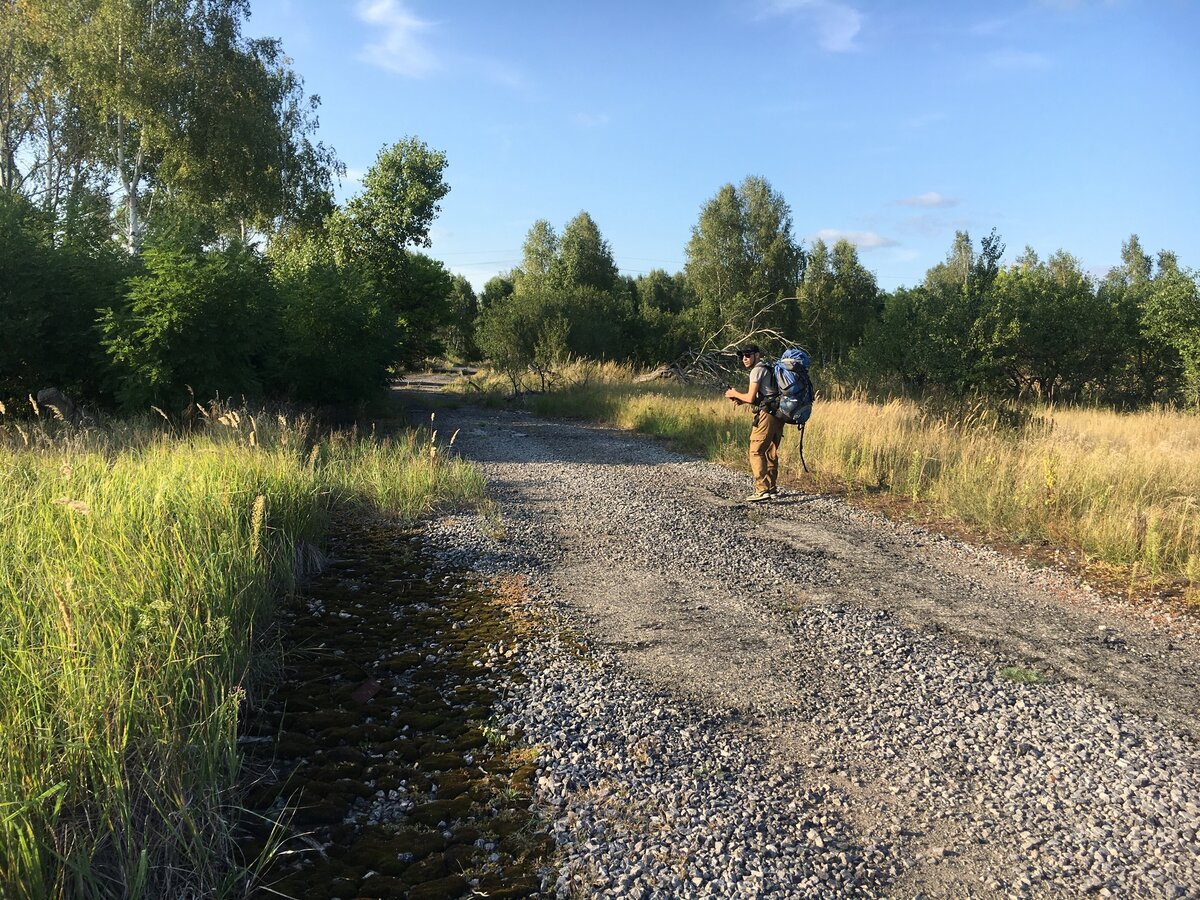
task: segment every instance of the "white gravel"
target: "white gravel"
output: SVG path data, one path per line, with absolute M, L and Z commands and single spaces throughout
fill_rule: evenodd
M 1169 632 L 1049 573 L 796 491 L 766 511 L 731 503 L 749 490 L 746 477 L 672 454 L 642 437 L 502 413 L 466 410 L 437 414 L 442 432 L 461 429 L 454 449 L 484 466 L 502 521 L 471 514 L 442 518 L 427 527 L 440 564 L 492 576 L 523 575 L 531 585 L 524 615 L 540 623 L 522 649 L 522 677 L 511 683 L 499 722 L 541 751 L 534 801 L 561 847 L 557 868 L 545 874 L 545 890 L 558 896 L 683 897 L 1200 897 L 1200 751 L 1186 726 L 1195 708 L 1196 635 L 1178 628 Z M 1003 673 L 1010 665 L 1042 672 L 1047 683 L 1021 685 Z

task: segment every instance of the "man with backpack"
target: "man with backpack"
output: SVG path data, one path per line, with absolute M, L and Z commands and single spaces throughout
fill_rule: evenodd
M 749 503 L 761 503 L 769 500 L 777 494 L 778 448 L 785 423 L 767 410 L 773 400 L 777 398 L 779 391 L 773 367 L 762 361 L 762 352 L 758 345 L 750 344 L 739 350 L 742 365 L 750 370 L 748 389 L 742 393 L 730 387 L 724 396 L 737 404 L 749 404 L 755 412 L 749 445 L 749 464 L 755 483 L 755 492 L 744 499 Z

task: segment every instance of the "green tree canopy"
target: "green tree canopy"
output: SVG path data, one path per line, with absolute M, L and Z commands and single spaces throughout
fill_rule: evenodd
M 931 378 L 956 393 L 962 394 L 974 389 L 985 389 L 1004 379 L 1007 362 L 1000 352 L 1009 344 L 1011 323 L 1001 314 L 993 287 L 999 274 L 1004 248 L 995 230 L 981 240 L 979 250 L 975 250 L 967 231 L 958 231 L 945 262 L 927 271 L 919 296 L 923 299 L 929 346 L 926 358 Z
M 271 269 L 278 296 L 281 339 L 271 386 L 286 397 L 303 402 L 355 402 L 371 396 L 385 385 L 402 338 L 397 317 L 374 286 L 367 270 L 339 257 L 324 232 L 299 229 L 272 243 L 270 251 Z
M 1200 406 L 1200 287 L 1197 282 L 1197 273 L 1180 267 L 1175 254 L 1163 250 L 1158 257 L 1157 270 L 1142 308 L 1142 323 L 1148 338 L 1174 351 L 1179 360 L 1182 397 L 1190 406 Z
M 345 213 L 353 228 L 357 249 L 372 254 L 397 256 L 410 247 L 429 247 L 429 229 L 440 210 L 440 203 L 450 189 L 442 178 L 447 161 L 444 152 L 431 150 L 417 138 L 409 137 L 381 150 L 362 182 L 362 191 L 347 203 Z
M 607 241 L 602 238 L 598 227 L 587 211 L 582 211 L 566 225 L 557 243 L 557 254 L 551 266 L 551 283 L 555 288 L 564 289 L 590 287 L 602 291 L 612 291 L 617 285 L 619 274 Z
M 513 288 L 516 293 L 526 294 L 535 292 L 551 286 L 552 273 L 558 262 L 558 238 L 554 229 L 546 219 L 539 219 L 531 227 L 524 242 L 522 263 L 512 273 Z
M 688 302 L 688 290 L 684 276 L 680 272 L 670 276 L 664 269 L 655 269 L 644 275 L 638 276 L 635 282 L 635 293 L 639 310 L 644 314 L 648 311 L 653 310 L 662 313 L 680 313 Z
M 1169 401 L 1176 386 L 1175 379 L 1179 368 L 1172 348 L 1161 340 L 1161 332 L 1146 331 L 1145 313 L 1153 287 L 1153 260 L 1143 249 L 1138 235 L 1134 234 L 1122 246 L 1122 265 L 1110 270 L 1099 287 L 1099 295 L 1109 309 L 1114 327 L 1110 336 L 1114 359 L 1120 362 L 1110 375 L 1107 394 L 1112 398 L 1131 398 L 1140 403 Z
M 55 386 L 77 398 L 100 399 L 102 375 L 106 360 L 95 325 L 96 309 L 110 302 L 129 273 L 130 259 L 110 244 L 99 248 L 53 245 L 51 238 L 54 227 L 47 214 L 22 197 L 0 192 L 0 323 L 0 399 L 22 398 L 45 387 Z
M 474 335 L 474 324 L 479 312 L 479 301 L 469 280 L 461 275 L 453 275 L 451 283 L 451 288 L 448 300 L 449 307 L 448 316 L 449 320 L 445 332 L 445 342 L 449 351 L 461 359 L 472 359 L 476 357 L 477 351 Z
M 126 407 L 143 408 L 153 403 L 174 405 L 184 398 L 187 386 L 199 397 L 253 395 L 260 393 L 271 364 L 268 357 L 278 346 L 273 289 L 264 260 L 246 245 L 236 244 L 221 250 L 149 248 L 142 255 L 143 272 L 130 279 L 121 305 L 104 311 L 101 322 L 105 346 L 111 358 L 118 383 L 117 396 Z
M 1062 387 L 1066 386 L 1077 396 L 1085 384 L 1104 375 L 1112 356 L 1097 350 L 1104 346 L 1111 323 L 1107 308 L 1098 300 L 1094 287 L 1074 257 L 1060 250 L 1043 263 L 1030 247 L 1016 262 L 1000 273 L 996 283 L 1002 314 L 1009 323 L 1007 331 L 1011 339 L 1003 354 L 1008 363 L 1009 377 L 1017 391 L 1032 389 L 1037 396 L 1053 401 L 1058 398 Z
M 685 278 L 698 301 L 697 322 L 706 333 L 715 333 L 728 323 L 740 334 L 755 315 L 776 301 L 792 295 L 801 280 L 806 255 L 792 235 L 791 211 L 784 199 L 761 177 L 749 176 L 737 187 L 726 183 L 703 208 L 686 249 Z M 782 309 L 770 321 L 759 324 L 783 328 L 796 324 Z
M 483 290 L 479 296 L 479 305 L 481 312 L 514 292 L 514 284 L 512 278 L 501 275 L 497 275 L 488 280 L 485 284 Z
M 867 325 L 877 316 L 880 303 L 879 290 L 874 276 L 860 264 L 855 246 L 845 239 L 837 241 L 831 251 L 823 240 L 818 240 L 809 251 L 802 281 L 797 292 L 799 325 L 796 339 L 810 350 L 820 362 L 827 365 L 844 360 L 863 335 Z
M 440 209 L 440 201 L 450 189 L 441 178 L 446 164 L 445 153 L 431 150 L 414 136 L 383 149 L 363 180 L 363 190 L 346 204 L 345 211 L 334 211 L 327 224 L 341 264 L 356 266 L 372 284 L 383 305 L 392 311 L 401 334 L 395 357 L 397 364 L 410 365 L 441 351 L 439 336 L 450 318 L 451 275 L 442 264 L 409 248 L 429 246 L 428 230 Z
M 318 216 L 329 210 L 331 173 L 341 168 L 331 151 L 309 139 L 315 124 L 315 98 L 306 98 L 276 40 L 243 38 L 242 26 L 249 14 L 248 0 L 10 0 L 0 6 L 0 57 L 8 74 L 0 88 L 0 186 L 37 197 L 59 224 L 82 211 L 114 213 L 126 246 L 136 252 L 141 246 L 147 212 L 184 215 L 204 224 L 210 233 L 245 237 L 249 228 L 267 229 L 279 222 L 298 219 L 315 208 Z M 121 202 L 111 210 L 88 199 L 106 196 L 114 186 Z

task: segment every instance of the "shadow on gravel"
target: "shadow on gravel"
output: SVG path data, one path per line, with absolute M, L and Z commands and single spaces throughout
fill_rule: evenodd
M 489 409 L 472 424 L 463 428 L 481 441 L 470 457 L 479 463 L 542 463 L 565 462 L 589 465 L 648 465 L 654 462 L 676 463 L 689 458 L 670 451 L 648 436 L 631 443 L 628 435 L 589 422 L 541 419 L 524 410 L 504 409 Z M 394 388 L 391 394 L 400 409 L 399 413 L 413 425 L 430 427 L 431 421 L 436 429 L 438 410 L 450 408 L 461 414 L 470 405 L 456 400 L 446 400 L 444 396 Z M 647 456 L 647 448 L 658 448 L 661 458 L 653 462 Z M 502 432 L 507 438 L 503 441 L 487 441 L 488 436 Z M 551 443 L 541 439 L 544 435 L 553 435 Z

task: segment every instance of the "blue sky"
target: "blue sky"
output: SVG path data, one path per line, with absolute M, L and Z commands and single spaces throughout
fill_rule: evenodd
M 995 226 L 1012 260 L 1029 244 L 1043 257 L 1064 248 L 1097 275 L 1118 263 L 1122 242 L 1136 232 L 1147 251 L 1174 250 L 1185 266 L 1200 267 L 1200 2 L 1196 0 L 959 0 L 727 0 L 608 2 L 442 0 L 253 0 L 248 34 L 278 36 L 310 92 L 321 96 L 320 133 L 351 170 L 342 194 L 351 194 L 381 148 L 411 134 L 447 154 L 449 192 L 432 232 L 431 254 L 481 288 L 487 279 L 518 264 L 526 232 L 541 217 L 559 229 L 583 209 L 593 216 L 624 274 L 683 269 L 686 245 L 703 205 L 723 186 L 759 174 L 787 199 L 800 240 L 850 238 L 884 289 L 916 284 L 949 250 L 956 230 L 967 229 L 976 242 Z

